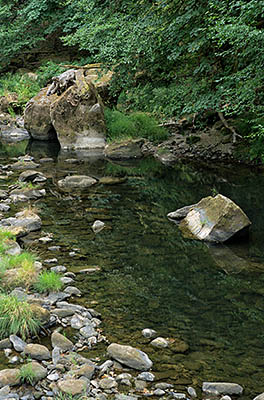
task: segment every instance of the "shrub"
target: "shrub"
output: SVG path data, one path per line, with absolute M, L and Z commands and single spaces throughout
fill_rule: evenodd
M 154 118 L 149 115 L 145 113 L 140 112 L 132 113 L 127 115 L 119 111 L 115 110 L 105 109 L 105 116 L 108 134 L 109 138 L 112 140 L 116 140 L 130 138 L 137 138 L 141 137 L 157 142 L 167 139 L 167 134 L 166 130 L 158 126 L 158 125 Z
M 38 277 L 37 281 L 34 285 L 34 287 L 38 292 L 42 293 L 52 291 L 59 291 L 62 287 L 63 285 L 58 274 L 52 271 L 48 271 L 41 273 Z
M 25 301 L 19 300 L 16 296 L 10 295 L 0 294 L 0 337 L 4 338 L 12 334 L 16 334 L 24 339 L 29 336 L 37 334 L 41 325 L 40 321 L 36 318 L 30 304 Z
M 32 365 L 30 362 L 29 364 L 23 365 L 20 369 L 18 376 L 22 384 L 23 383 L 27 383 L 31 385 L 33 385 L 35 381 L 36 376 L 36 372 L 33 370 Z

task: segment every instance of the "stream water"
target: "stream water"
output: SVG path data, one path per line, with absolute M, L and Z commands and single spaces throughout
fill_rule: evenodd
M 100 271 L 90 274 L 77 274 L 76 285 L 84 294 L 79 301 L 101 312 L 103 320 L 102 329 L 109 341 L 133 345 L 145 351 L 154 362 L 154 370 L 157 380 L 171 382 L 180 390 L 189 385 L 199 388 L 202 381 L 226 381 L 240 383 L 246 390 L 241 399 L 248 399 L 264 391 L 263 375 L 264 355 L 264 249 L 263 241 L 264 221 L 263 203 L 264 172 L 240 167 L 177 163 L 173 166 L 167 167 L 150 158 L 135 164 L 121 165 L 111 163 L 102 158 L 87 156 L 77 164 L 68 162 L 70 154 L 58 154 L 57 147 L 35 142 L 26 146 L 0 146 L 0 163 L 11 163 L 9 157 L 27 152 L 35 157 L 37 163 L 41 157 L 53 157 L 53 161 L 41 164 L 40 170 L 48 176 L 47 197 L 34 203 L 43 222 L 43 232 L 53 234 L 53 245 L 61 246 L 60 251 L 54 252 L 33 240 L 41 234 L 34 233 L 27 237 L 31 248 L 39 254 L 42 261 L 54 257 L 70 271 L 77 272 L 81 269 L 98 266 Z M 209 246 L 203 243 L 183 238 L 177 226 L 166 218 L 167 213 L 198 201 L 202 198 L 217 192 L 226 195 L 239 204 L 252 221 L 249 241 L 222 246 Z M 83 174 L 95 177 L 111 176 L 121 178 L 119 183 L 98 184 L 86 191 L 62 193 L 56 185 L 57 180 L 69 174 Z M 143 328 L 154 328 L 159 335 L 170 339 L 170 347 L 166 349 L 154 349 L 141 334 Z M 96 219 L 104 221 L 107 227 L 97 235 L 93 233 L 91 226 Z M 104 360 L 106 345 L 100 345 L 85 356 L 97 355 Z M 5 189 L 5 181 L 0 188 Z M 12 178 L 19 176 L 17 171 Z M 76 255 L 69 255 L 74 250 Z

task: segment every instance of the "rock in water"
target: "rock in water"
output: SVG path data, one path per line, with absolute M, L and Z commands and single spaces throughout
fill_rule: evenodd
M 248 227 L 251 223 L 247 216 L 233 201 L 222 195 L 220 193 L 215 197 L 210 196 L 203 199 L 198 203 L 193 206 L 186 216 L 180 223 L 180 228 L 184 234 L 188 237 L 195 239 L 203 240 L 211 242 L 224 242 L 226 241 L 239 232 L 240 233 Z
M 121 363 L 134 369 L 144 371 L 149 370 L 152 366 L 152 362 L 147 355 L 147 354 L 138 349 L 134 348 L 130 346 L 115 344 L 117 343 L 113 343 L 107 347 L 107 351 L 110 356 L 114 359 Z

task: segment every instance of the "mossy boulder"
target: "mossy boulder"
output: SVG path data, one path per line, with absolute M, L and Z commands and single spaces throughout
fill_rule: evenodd
M 179 226 L 185 236 L 195 239 L 203 240 L 211 242 L 225 242 L 235 235 L 245 233 L 247 232 L 247 228 L 250 226 L 251 222 L 241 208 L 228 198 L 220 194 L 215 197 L 209 196 L 203 199 L 192 207 L 191 208 L 184 219 L 180 222 Z

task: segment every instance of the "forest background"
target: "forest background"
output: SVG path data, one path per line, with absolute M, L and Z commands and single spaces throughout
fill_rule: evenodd
M 66 69 L 60 66 L 66 63 L 70 55 L 71 64 L 80 65 L 91 63 L 101 63 L 107 68 L 114 69 L 115 73 L 111 85 L 111 91 L 114 101 L 113 105 L 125 112 L 140 110 L 156 116 L 160 121 L 175 120 L 190 115 L 195 115 L 199 124 L 203 124 L 222 115 L 226 119 L 233 123 L 236 131 L 249 142 L 251 158 L 264 158 L 264 17 L 264 0 L 133 0 L 0 0 L 0 73 L 0 93 L 4 94 L 7 90 L 20 92 L 20 102 L 22 107 L 31 96 L 54 75 Z M 39 81 L 29 85 L 17 76 L 16 72 L 21 67 L 33 69 L 39 74 Z

